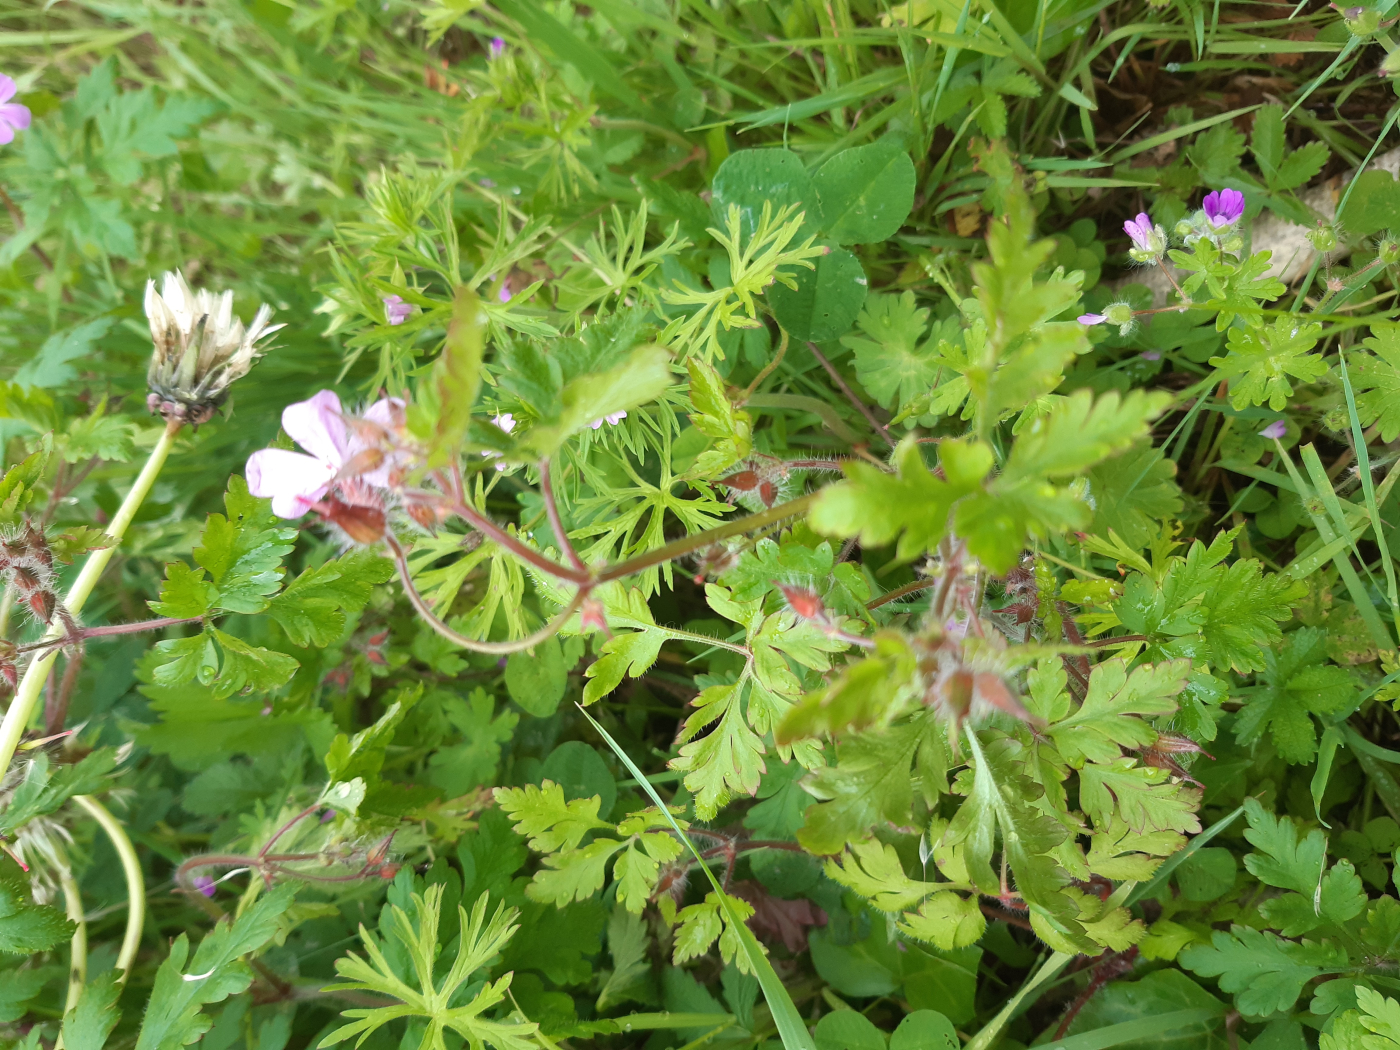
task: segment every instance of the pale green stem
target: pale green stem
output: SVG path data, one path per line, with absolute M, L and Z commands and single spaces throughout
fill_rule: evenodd
M 172 423 L 167 426 L 130 491 L 106 530 L 106 536 L 112 541 L 110 546 L 92 552 L 64 600 L 65 608 L 75 616 L 79 613 L 110 561 L 127 528 L 152 487 L 172 447 L 179 425 Z M 0 776 L 3 776 L 26 729 L 59 650 L 56 646 L 50 652 L 31 661 L 0 726 Z M 47 640 L 64 636 L 63 624 L 55 622 L 44 636 Z
M 60 871 L 58 877 L 64 897 L 67 917 L 76 925 L 71 940 L 71 951 L 68 988 L 64 1011 L 66 1015 L 75 1009 L 86 981 L 87 969 L 87 930 L 79 888 L 69 868 L 65 866 Z
M 127 925 L 115 967 L 119 971 L 121 983 L 126 980 L 138 950 L 143 928 L 146 897 L 142 871 L 133 844 L 121 824 L 101 803 L 91 796 L 75 795 L 72 799 L 98 822 L 109 837 L 120 859 L 126 879 L 129 899 Z

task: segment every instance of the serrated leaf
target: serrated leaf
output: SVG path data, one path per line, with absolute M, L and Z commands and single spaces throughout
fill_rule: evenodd
M 1347 362 L 1355 392 L 1358 415 L 1363 426 L 1368 427 L 1379 423 L 1381 440 L 1391 444 L 1400 434 L 1400 326 L 1375 324 L 1371 328 L 1371 335 L 1361 344 L 1370 350 L 1370 354 L 1354 353 Z
M 993 465 L 993 451 L 983 443 L 946 440 L 939 446 L 939 459 L 945 478 L 936 478 L 924 463 L 918 443 L 907 437 L 894 452 L 895 476 L 859 461 L 851 462 L 844 468 L 847 479 L 822 490 L 809 515 L 813 529 L 826 535 L 858 537 L 864 546 L 879 547 L 898 539 L 897 555 L 906 561 L 936 547 L 947 531 L 949 514 L 957 500 L 977 490 Z
M 986 930 L 987 921 L 980 909 L 978 900 L 945 890 L 934 894 L 924 901 L 916 912 L 904 912 L 898 928 L 911 937 L 931 944 L 943 951 L 951 951 L 972 945 L 981 939 Z
M 1274 411 L 1283 410 L 1295 391 L 1288 377 L 1307 383 L 1321 378 L 1329 369 L 1320 354 L 1309 353 L 1318 342 L 1322 330 L 1320 324 L 1303 322 L 1293 317 L 1281 317 L 1270 327 L 1232 327 L 1227 332 L 1227 354 L 1222 357 L 1212 357 L 1209 362 L 1230 379 L 1231 405 L 1238 409 L 1267 402 Z
M 73 926 L 56 907 L 33 904 L 30 894 L 28 879 L 12 859 L 6 857 L 0 860 L 0 952 L 22 955 L 29 955 L 52 948 L 72 934 Z
M 301 573 L 273 598 L 268 607 L 269 614 L 283 629 L 294 645 L 323 647 L 333 644 L 344 631 L 348 615 L 360 612 L 368 601 L 374 586 L 387 582 L 394 575 L 393 563 L 368 548 L 356 547 L 338 558 Z
M 1060 754 L 1072 765 L 1079 766 L 1086 762 L 1111 762 L 1121 757 L 1123 748 L 1134 749 L 1143 747 L 1157 738 L 1156 730 L 1144 719 L 1171 715 L 1177 708 L 1176 697 L 1185 687 L 1191 667 L 1185 659 L 1135 668 L 1130 675 L 1123 660 L 1110 660 L 1095 666 L 1090 676 L 1088 691 L 1078 711 L 1050 726 L 1048 732 Z
M 1293 763 L 1308 763 L 1314 758 L 1317 746 L 1317 730 L 1312 715 L 1330 715 L 1346 710 L 1357 698 L 1357 679 L 1350 670 L 1325 663 L 1327 634 L 1322 629 L 1303 627 L 1289 634 L 1278 651 L 1264 651 L 1263 684 L 1250 692 L 1236 722 L 1236 736 L 1241 742 L 1252 743 L 1268 731 L 1280 756 Z
M 219 1002 L 246 989 L 252 981 L 252 971 L 242 957 L 265 946 L 277 933 L 281 917 L 293 903 L 295 887 L 283 884 L 266 892 L 232 923 L 225 917 L 205 936 L 191 961 L 187 935 L 181 934 L 172 945 L 169 955 L 159 968 L 136 1043 L 137 1050 L 176 1050 L 197 1040 L 210 1028 L 213 1019 L 201 1013 L 203 1005 Z
M 562 787 L 546 779 L 540 786 L 528 785 L 522 788 L 497 787 L 493 792 L 497 803 L 512 819 L 517 833 L 528 838 L 530 848 L 545 853 L 575 849 L 590 830 L 614 827 L 598 818 L 599 796 L 565 802 Z
M 1228 932 L 1218 930 L 1212 933 L 1210 945 L 1192 945 L 1181 952 L 1178 959 L 1183 966 L 1201 976 L 1218 978 L 1222 990 L 1235 994 L 1236 1007 L 1243 1013 L 1255 1016 L 1266 1016 L 1291 1009 L 1307 983 L 1317 977 L 1346 968 L 1347 955 L 1341 948 L 1330 944 L 1296 943 L 1283 940 L 1272 934 L 1237 925 Z

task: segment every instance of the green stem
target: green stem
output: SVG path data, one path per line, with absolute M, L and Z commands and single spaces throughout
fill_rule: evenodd
M 92 552 L 64 600 L 65 607 L 75 616 L 79 613 L 110 561 L 127 528 L 152 487 L 169 454 L 180 425 L 174 422 L 167 426 L 130 491 L 106 530 L 107 537 L 113 541 L 110 546 Z M 31 661 L 0 726 L 0 776 L 7 770 L 27 726 L 58 653 L 56 649 Z M 65 633 L 63 624 L 55 622 L 48 630 L 44 639 L 57 639 Z
M 87 973 L 87 931 L 79 888 L 64 857 L 65 866 L 60 869 L 58 876 L 64 898 L 67 917 L 75 924 L 75 930 L 71 939 L 71 948 L 68 989 L 64 1010 L 65 1014 L 71 1013 L 76 1007 L 85 984 Z
M 115 967 L 120 973 L 120 981 L 125 982 L 138 950 L 143 927 L 146 898 L 142 871 L 133 845 L 120 822 L 99 802 L 91 796 L 75 795 L 72 799 L 99 823 L 110 839 L 121 861 L 128 888 L 128 918 L 125 932 Z

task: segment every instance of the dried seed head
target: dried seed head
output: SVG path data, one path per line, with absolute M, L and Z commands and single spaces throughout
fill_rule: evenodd
M 247 329 L 233 314 L 233 292 L 217 294 L 204 290 L 192 291 L 179 271 L 165 274 L 160 292 L 153 279 L 147 283 L 145 305 L 154 347 L 148 375 L 148 409 L 168 420 L 198 424 L 207 421 L 227 396 L 229 386 L 247 373 L 266 348 L 257 345 L 284 325 L 268 325 L 272 308 L 262 304 Z

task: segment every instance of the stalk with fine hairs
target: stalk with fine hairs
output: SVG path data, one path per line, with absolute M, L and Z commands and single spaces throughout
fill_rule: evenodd
M 80 612 L 114 554 L 128 527 L 151 489 L 167 458 L 182 423 L 171 420 L 167 425 L 132 487 L 105 532 L 112 545 L 91 553 L 64 600 L 65 607 L 75 616 Z M 19 742 L 28 726 L 46 681 L 59 652 L 57 647 L 47 653 L 34 656 L 0 725 L 0 778 L 7 771 Z M 46 632 L 45 640 L 57 640 L 66 633 L 63 624 L 55 622 Z

